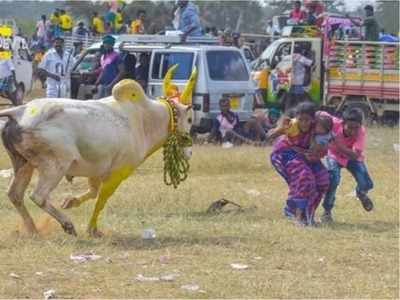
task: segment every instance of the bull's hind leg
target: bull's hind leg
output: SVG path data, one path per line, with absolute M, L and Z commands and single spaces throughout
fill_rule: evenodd
M 101 183 L 101 179 L 96 177 L 94 177 L 88 179 L 89 189 L 88 191 L 76 197 L 69 197 L 64 200 L 61 206 L 64 209 L 68 209 L 74 207 L 78 207 L 83 203 L 91 199 L 92 199 L 96 198 Z
M 61 225 L 65 232 L 76 236 L 77 235 L 74 227 L 71 221 L 63 214 L 56 209 L 54 207 L 50 202 L 50 193 L 53 191 L 64 176 L 69 167 L 70 162 L 67 163 L 65 162 L 61 165 L 59 161 L 46 159 L 48 160 L 41 162 L 38 168 L 39 176 L 38 182 L 36 187 L 34 191 L 31 196 L 31 199 L 41 208 L 56 219 Z
M 10 200 L 13 204 L 21 216 L 23 220 L 26 230 L 31 234 L 36 234 L 37 230 L 32 218 L 26 208 L 23 201 L 25 191 L 28 186 L 32 176 L 34 168 L 28 163 L 23 164 L 25 165 L 20 166 L 18 170 L 16 171 L 8 190 L 8 196 Z
M 96 201 L 95 209 L 92 215 L 88 228 L 88 232 L 90 236 L 95 237 L 99 237 L 103 235 L 97 228 L 97 220 L 101 211 L 102 211 L 106 203 L 110 196 L 111 196 L 121 183 L 124 180 L 129 177 L 129 175 L 133 172 L 134 168 L 129 166 L 127 166 L 120 169 L 114 171 L 101 183 L 99 192 L 97 196 Z

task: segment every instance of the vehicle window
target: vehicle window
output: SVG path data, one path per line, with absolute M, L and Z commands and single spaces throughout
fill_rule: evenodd
M 194 54 L 185 52 L 171 52 L 167 53 L 156 53 L 154 59 L 153 63 L 152 76 L 153 79 L 163 79 L 169 68 L 174 65 L 178 63 L 178 67 L 174 75 L 173 79 L 178 80 L 185 80 L 189 78 L 192 72 L 193 60 Z
M 300 42 L 295 42 L 294 51 L 296 53 L 298 53 L 307 58 L 314 60 L 315 53 L 314 52 L 312 49 L 312 43 L 307 41 L 304 41 Z
M 248 61 L 252 61 L 254 58 L 250 50 L 245 48 L 242 50 L 244 50 L 244 54 L 246 58 Z
M 262 60 L 270 59 L 273 53 L 277 47 L 280 42 L 278 40 L 276 41 L 275 41 L 266 48 L 260 56 Z
M 235 51 L 208 51 L 206 55 L 207 57 L 207 61 L 210 77 L 212 80 L 223 81 L 245 81 L 249 80 L 249 75 L 244 61 L 242 57 L 239 52 Z
M 284 57 L 291 54 L 291 43 L 287 42 L 289 43 L 284 43 L 280 45 L 273 58 L 272 61 L 271 67 L 273 68 L 280 62 L 281 62 Z
M 99 62 L 100 56 L 97 52 L 91 52 L 93 53 L 89 53 L 83 57 L 83 58 L 76 67 L 75 70 L 76 71 L 80 72 L 81 71 L 93 71 L 99 66 L 100 60 Z

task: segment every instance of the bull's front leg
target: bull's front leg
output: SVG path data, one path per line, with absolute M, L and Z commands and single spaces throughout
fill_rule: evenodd
M 97 229 L 97 221 L 100 213 L 103 209 L 106 203 L 109 198 L 123 181 L 131 175 L 134 169 L 132 166 L 126 166 L 111 172 L 112 173 L 101 183 L 99 192 L 96 199 L 96 203 L 95 208 L 88 226 L 88 232 L 90 236 L 95 237 L 101 237 L 102 233 Z

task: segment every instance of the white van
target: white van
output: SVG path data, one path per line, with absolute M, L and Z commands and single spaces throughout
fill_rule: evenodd
M 33 74 L 32 60 L 26 39 L 20 36 L 13 34 L 15 32 L 16 24 L 14 20 L 10 19 L 0 19 L 0 45 L 3 50 L 9 52 L 11 51 L 12 59 L 15 69 L 17 85 L 14 94 L 10 96 L 11 100 L 14 105 L 18 105 L 22 104 L 25 93 L 30 92 L 32 88 L 32 72 Z
M 115 47 L 120 51 L 127 52 L 136 57 L 138 62 L 141 54 L 145 53 L 149 60 L 149 67 L 147 77 L 146 93 L 151 97 L 155 98 L 162 95 L 162 82 L 167 71 L 172 65 L 179 64 L 172 81 L 182 90 L 192 71 L 196 65 L 198 72 L 197 80 L 193 96 L 193 107 L 194 111 L 193 130 L 200 133 L 208 132 L 212 126 L 212 120 L 219 111 L 219 99 L 223 96 L 230 97 L 232 110 L 238 113 L 242 122 L 247 121 L 252 115 L 255 85 L 250 76 L 250 71 L 242 51 L 236 48 L 216 45 L 216 40 L 208 38 L 189 39 L 186 43 L 180 43 L 179 37 L 159 36 L 146 36 L 124 35 L 118 37 Z M 88 48 L 82 55 L 74 67 L 71 76 L 71 97 L 81 99 L 89 99 L 96 75 L 92 72 L 101 43 L 97 43 Z

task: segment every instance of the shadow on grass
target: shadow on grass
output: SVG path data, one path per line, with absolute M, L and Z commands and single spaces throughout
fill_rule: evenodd
M 208 246 L 212 246 L 233 247 L 238 243 L 248 243 L 249 239 L 236 236 L 201 237 L 185 236 L 183 235 L 179 237 L 162 237 L 152 240 L 144 240 L 140 237 L 136 236 L 125 235 L 119 234 L 114 233 L 109 239 L 108 243 L 114 247 L 119 248 L 126 250 L 151 250 L 160 249 L 177 246 L 184 246 L 191 247 L 194 245 Z
M 329 227 L 335 230 L 352 231 L 362 230 L 371 233 L 381 233 L 393 231 L 393 232 L 397 232 L 399 228 L 399 224 L 393 223 L 394 222 L 378 221 L 371 221 L 368 223 L 352 223 L 336 222 L 331 225 L 329 225 Z

